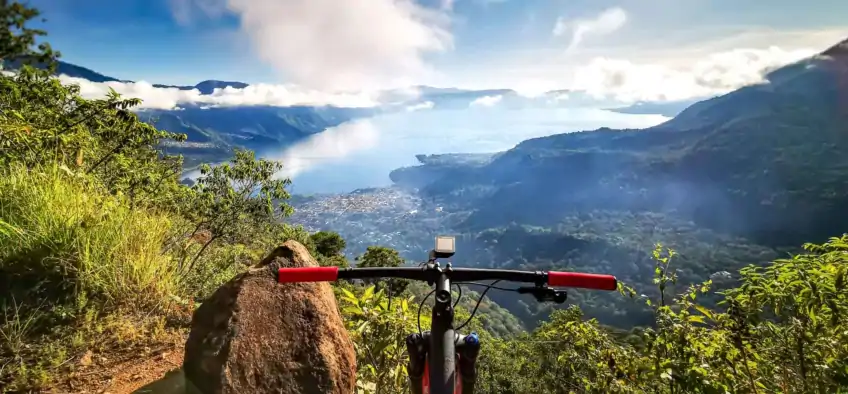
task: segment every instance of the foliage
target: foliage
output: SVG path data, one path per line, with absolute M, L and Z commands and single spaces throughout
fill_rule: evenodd
M 80 183 L 75 176 L 54 168 L 40 168 L 26 169 L 18 164 L 0 171 L 0 221 L 4 230 L 0 234 L 0 279 L 4 289 L 20 289 L 27 301 L 36 303 L 45 299 L 64 299 L 71 302 L 85 302 L 85 297 L 96 297 L 108 302 L 125 302 L 141 305 L 178 293 L 180 285 L 175 266 L 168 257 L 161 254 L 161 248 L 168 236 L 172 221 L 168 216 L 148 211 L 132 209 L 123 197 L 110 195 L 100 185 Z
M 54 165 L 90 175 L 105 185 L 111 192 L 128 194 L 134 204 L 166 206 L 172 204 L 174 196 L 178 191 L 177 177 L 181 169 L 181 159 L 177 157 L 162 157 L 155 147 L 164 140 L 183 140 L 184 136 L 158 130 L 138 119 L 131 109 L 142 102 L 137 99 L 123 99 L 113 91 L 103 100 L 85 100 L 79 94 L 79 87 L 75 85 L 65 86 L 45 72 L 25 67 L 13 76 L 0 75 L 0 164 L 20 163 L 27 166 Z
M 307 243 L 321 266 L 334 266 L 342 268 L 346 268 L 351 265 L 343 254 L 347 242 L 338 233 L 330 231 L 319 231 L 310 235 Z
M 0 58 L 0 62 L 22 58 L 27 61 L 35 61 L 42 64 L 51 62 L 60 54 L 53 51 L 48 43 L 40 43 L 36 45 L 37 37 L 46 35 L 45 31 L 26 26 L 29 22 L 40 15 L 40 11 L 17 1 L 10 2 L 4 1 L 0 9 Z
M 135 109 L 142 101 L 123 98 L 113 91 L 101 100 L 82 99 L 79 86 L 62 84 L 47 71 L 23 66 L 13 74 L 0 74 L 0 289 L 0 387 L 10 390 L 39 390 L 56 385 L 86 352 L 135 352 L 144 347 L 157 348 L 183 334 L 195 304 L 274 247 L 291 238 L 310 246 L 310 234 L 301 228 L 279 222 L 291 209 L 285 202 L 288 179 L 274 179 L 280 163 L 256 159 L 252 152 L 239 152 L 232 163 L 206 168 L 194 188 L 179 184 L 183 158 L 164 154 L 162 147 L 166 142 L 183 141 L 185 136 L 157 129 L 139 118 Z M 0 50 L 4 59 L 37 59 L 38 51 L 52 60 L 47 44 L 32 50 L 33 37 L 41 33 L 21 26 L 38 13 L 15 2 L 2 2 L 0 14 L 9 22 L 6 30 L 0 26 Z
M 653 283 L 657 290 L 657 297 L 638 297 L 634 288 L 621 284 L 620 293 L 647 305 L 655 319 L 653 328 L 635 330 L 626 335 L 612 332 L 593 319 L 586 320 L 578 307 L 555 311 L 534 332 L 509 338 L 496 338 L 481 332 L 482 351 L 479 359 L 477 392 L 482 393 L 736 393 L 821 393 L 840 392 L 848 388 L 848 340 L 845 332 L 848 297 L 844 291 L 848 259 L 848 236 L 832 239 L 824 245 L 805 245 L 806 252 L 787 259 L 779 259 L 765 267 L 751 266 L 743 269 L 741 284 L 718 294 L 727 310 L 713 310 L 698 303 L 700 297 L 711 292 L 712 281 L 690 286 L 679 294 L 669 293 L 679 274 L 674 262 L 680 255 L 658 244 L 651 254 L 654 262 Z M 416 331 L 407 298 L 391 307 L 382 293 L 374 293 L 374 287 L 351 286 L 338 290 L 344 316 L 358 349 L 360 386 L 367 392 L 404 392 L 406 382 L 396 379 L 408 362 L 400 347 L 406 334 Z M 463 320 L 468 313 L 459 307 L 457 320 Z
M 206 233 L 202 246 L 188 265 L 187 270 L 191 270 L 205 250 L 217 240 L 221 239 L 229 243 L 241 243 L 249 241 L 258 235 L 273 230 L 280 220 L 291 213 L 291 207 L 278 201 L 287 199 L 289 195 L 285 188 L 290 183 L 289 179 L 272 179 L 282 167 L 280 163 L 262 159 L 257 160 L 253 151 L 238 150 L 232 163 L 225 163 L 214 167 L 204 164 L 201 168 L 201 175 L 194 186 L 190 202 L 192 208 L 187 215 L 196 225 L 190 237 L 202 232 Z
M 99 183 L 81 181 L 77 175 L 54 168 L 25 168 L 18 164 L 0 170 L 0 286 L 0 333 L 0 385 L 13 389 L 37 388 L 49 384 L 52 379 L 63 374 L 59 368 L 85 351 L 102 346 L 126 346 L 120 340 L 127 330 L 105 327 L 112 324 L 124 326 L 116 317 L 141 311 L 154 312 L 153 319 L 166 319 L 170 312 L 168 306 L 172 296 L 181 294 L 187 283 L 178 273 L 170 256 L 160 253 L 174 226 L 173 218 L 165 214 L 131 208 L 125 196 L 110 195 Z M 157 340 L 160 335 L 141 336 L 135 344 Z M 132 331 L 147 330 L 133 316 Z
M 634 344 L 619 341 L 592 321 L 581 321 L 578 310 L 557 311 L 532 334 L 491 344 L 481 357 L 481 393 L 519 393 L 535 387 L 534 392 L 552 392 L 765 393 L 814 393 L 837 392 L 848 387 L 848 341 L 844 311 L 848 302 L 844 290 L 848 243 L 847 237 L 832 239 L 824 245 L 805 245 L 808 252 L 789 259 L 778 260 L 764 268 L 752 266 L 742 270 L 742 285 L 723 292 L 723 304 L 729 305 L 725 312 L 708 309 L 696 302 L 699 295 L 709 291 L 710 281 L 694 286 L 674 297 L 667 294 L 667 285 L 675 280 L 676 270 L 671 268 L 674 252 L 658 247 L 654 252 L 656 263 L 654 283 L 661 293 L 657 299 L 646 301 L 655 313 L 655 327 L 641 331 L 641 340 Z M 635 296 L 633 289 L 622 285 L 621 293 Z
M 318 231 L 310 236 L 315 246 L 315 249 L 318 254 L 325 256 L 332 256 L 341 254 L 347 245 L 345 241 L 337 232 L 323 231 Z
M 413 297 L 403 298 L 392 302 L 384 291 L 376 291 L 376 286 L 369 286 L 359 294 L 341 287 L 341 310 L 356 348 L 358 371 L 357 380 L 373 384 L 375 394 L 408 392 L 408 384 L 406 372 L 407 355 L 405 342 L 407 335 L 417 331 L 415 316 L 410 305 Z M 422 324 L 428 323 L 429 319 L 424 318 Z
M 605 132 L 531 141 L 454 180 L 481 182 L 468 186 L 472 197 L 494 197 L 468 217 L 466 231 L 501 227 L 511 219 L 543 223 L 554 231 L 523 227 L 483 233 L 477 240 L 489 244 L 475 251 L 474 264 L 495 260 L 509 267 L 551 268 L 555 265 L 586 268 L 588 256 L 604 256 L 599 270 L 609 268 L 614 260 L 638 261 L 619 290 L 633 299 L 649 328 L 613 333 L 575 307 L 555 311 L 530 334 L 508 329 L 485 332 L 492 322 L 476 318 L 464 329 L 481 331 L 483 350 L 479 362 L 479 393 L 607 393 L 830 393 L 848 388 L 848 291 L 848 236 L 805 247 L 805 253 L 777 260 L 774 251 L 723 238 L 677 253 L 663 247 L 641 249 L 657 239 L 618 236 L 608 223 L 645 223 L 645 214 L 624 221 L 622 214 L 592 216 L 601 208 L 648 210 L 670 203 L 668 183 L 655 184 L 641 179 L 674 180 L 662 176 L 726 174 L 733 165 L 758 175 L 772 157 L 799 163 L 821 149 L 839 151 L 833 125 L 814 113 L 808 118 L 823 125 L 821 134 L 794 125 L 802 111 L 782 100 L 765 100 L 763 105 L 781 109 L 782 122 L 778 139 L 765 127 L 756 127 L 764 149 L 728 137 L 737 133 L 677 133 L 673 139 L 657 130 L 635 136 Z M 204 296 L 277 244 L 291 238 L 306 244 L 323 265 L 348 265 L 341 253 L 347 244 L 337 233 L 309 234 L 306 230 L 278 222 L 292 211 L 286 203 L 288 180 L 273 178 L 281 164 L 256 158 L 252 152 L 238 151 L 232 163 L 206 167 L 193 188 L 178 184 L 183 158 L 163 154 L 162 143 L 186 138 L 143 123 L 131 109 L 141 102 L 112 93 L 102 100 L 87 100 L 79 96 L 79 87 L 63 85 L 43 71 L 24 67 L 15 76 L 0 75 L 0 284 L 5 291 L 0 295 L 0 386 L 20 391 L 46 388 L 87 350 L 131 350 L 154 343 L 167 333 L 166 321 L 181 321 Z M 368 286 L 336 285 L 344 318 L 356 346 L 360 390 L 387 393 L 405 392 L 405 335 L 418 330 L 415 303 L 423 296 L 405 281 L 380 282 Z M 823 191 L 811 183 L 817 178 L 796 170 L 789 178 L 790 197 L 779 194 L 766 175 L 721 177 L 718 194 L 766 225 L 792 202 L 807 199 L 818 201 L 774 223 L 788 223 L 800 218 L 801 228 L 786 230 L 779 242 L 822 231 L 811 223 L 839 210 L 839 172 L 829 170 Z M 23 26 L 38 13 L 16 2 L 0 4 L 0 58 L 34 57 L 49 61 L 54 56 L 48 45 L 32 48 L 41 32 Z M 713 269 L 772 259 L 772 264 L 742 268 L 739 281 L 714 294 L 712 281 L 696 283 Z M 623 139 L 643 148 L 661 140 L 674 145 L 694 135 L 702 144 L 676 153 L 682 160 L 667 160 L 653 148 L 622 151 Z M 397 250 L 370 246 L 356 262 L 362 267 L 401 266 L 404 262 Z M 592 292 L 573 292 L 570 299 L 588 307 L 629 303 L 623 298 L 602 302 Z M 692 170 L 705 151 L 717 151 L 717 163 L 701 172 Z M 703 219 L 716 208 L 670 204 Z M 561 177 L 566 167 L 593 167 L 565 183 Z M 730 145 L 750 147 L 746 160 L 727 155 Z M 535 201 L 515 218 L 507 207 Z M 568 194 L 549 186 L 565 184 L 586 192 Z M 457 322 L 468 318 L 468 304 L 457 305 Z M 524 317 L 541 315 L 518 299 Z M 553 209 L 568 203 L 580 208 L 569 214 Z M 497 171 L 509 163 L 525 167 L 522 171 Z M 420 325 L 429 326 L 428 308 L 425 304 Z M 705 246 L 727 241 L 732 246 L 710 250 Z M 748 182 L 757 185 L 755 193 L 743 193 Z M 661 234 L 663 238 L 682 231 L 678 227 Z M 605 151 L 586 149 L 599 141 Z M 809 139 L 794 149 L 798 135 Z M 462 195 L 464 190 L 448 190 L 448 195 Z M 615 317 L 621 311 L 600 309 Z
M 378 246 L 369 246 L 362 256 L 357 257 L 357 267 L 398 267 L 404 265 L 404 260 L 396 250 L 390 248 Z M 406 289 L 409 284 L 409 280 L 399 279 L 388 279 L 375 281 L 379 289 L 386 289 L 389 296 L 396 296 L 402 294 Z

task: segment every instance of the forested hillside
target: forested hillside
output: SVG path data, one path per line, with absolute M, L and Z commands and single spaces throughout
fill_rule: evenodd
M 280 151 L 315 134 L 353 119 L 370 115 L 374 111 L 367 109 L 361 109 L 326 107 L 281 107 L 259 106 L 221 107 L 206 107 L 194 105 L 187 105 L 179 111 L 147 110 L 139 113 L 139 118 L 160 128 L 187 135 L 186 142 L 166 144 L 163 148 L 166 153 L 185 156 L 185 170 L 196 168 L 199 164 L 225 161 L 231 158 L 235 149 L 248 149 L 263 153 Z
M 46 71 L 25 67 L 14 75 L 0 74 L 0 305 L 0 391 L 107 392 L 125 360 L 151 359 L 156 366 L 172 352 L 180 352 L 191 313 L 213 290 L 285 240 L 294 239 L 306 245 L 322 265 L 386 266 L 404 263 L 397 251 L 373 246 L 352 263 L 342 255 L 347 243 L 337 234 L 322 232 L 311 234 L 281 221 L 292 212 L 287 203 L 289 180 L 272 178 L 283 164 L 256 158 L 251 151 L 239 151 L 229 163 L 204 167 L 192 188 L 178 183 L 184 159 L 162 152 L 163 141 L 185 141 L 186 135 L 160 130 L 144 122 L 133 111 L 139 100 L 114 95 L 98 100 L 81 99 L 77 86 L 63 86 Z M 654 245 L 650 236 L 625 242 L 591 238 L 630 222 L 619 213 L 562 220 L 562 233 L 586 235 L 571 238 L 530 227 L 516 226 L 480 233 L 478 241 L 497 242 L 493 250 L 520 250 L 530 264 L 604 249 L 612 260 L 616 253 L 643 253 L 642 264 L 632 268 L 632 286 L 655 289 L 644 296 L 623 284 L 618 304 L 641 304 L 650 328 L 613 332 L 582 316 L 579 307 L 554 312 L 532 333 L 519 333 L 511 320 L 489 333 L 492 322 L 482 317 L 465 329 L 480 331 L 484 349 L 479 359 L 479 393 L 619 392 L 624 393 L 832 393 L 848 387 L 848 295 L 845 291 L 848 238 L 835 238 L 823 245 L 807 245 L 805 253 L 742 270 L 740 281 L 722 293 L 708 296 L 724 301 L 720 311 L 696 303 L 712 290 L 710 281 L 673 288 L 680 279 L 693 280 L 681 262 L 693 267 L 704 255 L 681 255 Z M 335 286 L 341 313 L 357 346 L 358 379 L 364 392 L 406 393 L 406 354 L 400 351 L 407 333 L 415 331 L 417 291 L 412 285 L 379 283 L 360 285 L 341 283 Z M 33 47 L 43 33 L 25 27 L 39 12 L 16 2 L 0 4 L 4 29 L 0 35 L 0 59 L 36 56 L 46 63 L 55 57 L 48 46 Z M 728 249 L 716 249 L 717 254 L 774 260 L 769 251 L 726 241 Z M 636 215 L 626 231 L 643 232 L 637 224 L 653 217 Z M 572 300 L 591 306 L 591 294 L 579 294 Z M 458 321 L 468 316 L 467 307 L 459 307 Z M 385 289 L 392 289 L 395 302 L 387 303 Z M 427 325 L 428 306 L 424 306 L 422 324 Z M 732 239 L 706 233 L 722 242 Z
M 427 195 L 476 210 L 466 226 L 479 229 L 515 222 L 536 225 L 552 225 L 568 214 L 596 210 L 650 211 L 668 213 L 706 228 L 742 236 L 762 245 L 785 246 L 825 238 L 845 230 L 845 199 L 848 194 L 848 164 L 843 153 L 848 149 L 846 98 L 848 74 L 848 55 L 845 41 L 818 56 L 771 72 L 768 83 L 746 87 L 719 97 L 696 103 L 668 122 L 645 130 L 600 130 L 556 135 L 529 140 L 499 155 L 484 166 L 455 165 L 449 173 L 444 163 L 432 167 L 439 177 L 424 181 Z M 407 183 L 422 183 L 416 174 L 428 172 L 426 167 L 402 179 L 397 171 L 394 178 Z
M 136 108 L 136 114 L 141 120 L 159 128 L 186 135 L 185 141 L 164 141 L 161 147 L 167 154 L 184 156 L 184 170 L 196 169 L 201 163 L 217 163 L 231 159 L 236 149 L 247 149 L 264 153 L 269 151 L 278 152 L 310 136 L 353 119 L 373 115 L 374 110 L 366 108 L 342 108 L 331 106 L 301 106 L 279 107 L 263 105 L 225 106 L 182 102 L 169 109 Z M 3 64 L 6 70 L 17 70 L 26 64 L 54 75 L 61 75 L 93 82 L 111 82 L 134 83 L 98 73 L 87 68 L 60 61 L 44 61 L 26 56 L 20 56 L 13 59 L 4 59 Z M 212 95 L 216 89 L 248 87 L 246 83 L 207 80 L 192 86 L 176 86 L 153 84 L 154 87 L 184 90 L 195 90 L 202 95 Z
M 464 220 L 450 227 L 466 241 L 463 264 L 532 269 L 570 269 L 613 274 L 650 296 L 650 245 L 661 243 L 677 250 L 682 286 L 717 277 L 730 286 L 739 278 L 734 272 L 749 264 L 760 264 L 798 252 L 803 242 L 821 242 L 848 229 L 844 206 L 848 197 L 848 163 L 840 152 L 848 151 L 848 116 L 845 85 L 848 60 L 845 41 L 815 57 L 775 70 L 767 76 L 768 83 L 750 86 L 728 94 L 694 104 L 668 122 L 643 130 L 598 130 L 556 135 L 524 141 L 512 149 L 488 156 L 455 154 L 420 160 L 422 165 L 395 170 L 391 176 L 398 186 L 419 190 L 421 198 Z M 625 306 L 607 297 L 576 294 L 588 315 L 620 327 L 650 323 L 648 310 L 631 305 Z M 495 299 L 531 326 L 549 312 L 530 301 L 494 295 Z

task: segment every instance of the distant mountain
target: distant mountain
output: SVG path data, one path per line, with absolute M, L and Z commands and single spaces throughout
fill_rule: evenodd
M 797 252 L 797 244 L 821 241 L 848 232 L 848 87 L 848 39 L 818 55 L 767 74 L 767 83 L 748 86 L 721 96 L 692 104 L 671 120 L 644 130 L 615 130 L 607 128 L 526 140 L 512 149 L 486 157 L 479 155 L 445 155 L 419 158 L 421 165 L 394 170 L 390 178 L 398 185 L 415 191 L 440 213 L 437 223 L 450 223 L 449 231 L 463 243 L 461 261 L 465 266 L 541 270 L 558 269 L 612 274 L 641 293 L 656 297 L 657 287 L 651 285 L 655 266 L 651 247 L 658 242 L 677 251 L 673 264 L 679 278 L 671 294 L 727 271 L 732 277 L 714 284 L 716 291 L 733 283 L 737 270 L 750 264 L 761 264 Z M 638 302 L 630 302 L 617 295 L 570 291 L 568 298 L 603 323 L 623 327 L 652 323 L 653 311 Z M 552 307 L 509 294 L 493 293 L 490 297 L 530 326 Z M 713 303 L 716 298 L 699 296 L 700 302 Z
M 268 151 L 278 151 L 302 139 L 355 118 L 373 115 L 374 110 L 328 107 L 308 107 L 304 106 L 286 107 L 255 106 L 206 108 L 190 104 L 184 104 L 177 110 L 140 110 L 138 116 L 159 128 L 188 135 L 186 143 L 167 143 L 162 147 L 167 153 L 185 155 L 187 169 L 202 163 L 223 161 L 231 157 L 234 148 L 240 147 L 254 150 L 261 154 Z M 97 82 L 133 82 L 104 75 L 84 67 L 59 61 L 56 73 Z M 240 89 L 250 86 L 246 83 L 211 80 L 205 80 L 193 86 L 153 85 L 162 88 L 175 88 L 183 90 L 197 89 L 202 94 L 212 94 L 214 90 L 228 87 Z M 5 68 L 16 69 L 22 64 L 18 62 L 5 62 Z
M 639 102 L 625 107 L 611 108 L 608 110 L 615 112 L 629 114 L 651 114 L 662 115 L 668 117 L 674 117 L 691 105 L 701 100 L 699 99 L 689 99 L 691 100 L 686 100 L 662 102 Z
M 371 116 L 374 111 L 367 109 L 355 109 L 328 107 L 278 107 L 262 106 L 205 108 L 196 106 L 187 106 L 178 111 L 149 110 L 138 113 L 141 117 L 161 129 L 179 133 L 185 133 L 188 137 L 187 142 L 166 147 L 168 153 L 186 155 L 186 166 L 190 168 L 205 162 L 215 162 L 227 159 L 234 148 L 239 147 L 254 150 L 260 155 L 269 152 L 277 152 L 307 137 L 356 118 Z
M 181 108 L 173 110 L 144 110 L 139 112 L 140 116 L 160 128 L 187 134 L 188 142 L 166 145 L 167 152 L 184 154 L 189 168 L 203 162 L 227 160 L 235 147 L 243 147 L 256 150 L 261 154 L 265 151 L 278 151 L 308 136 L 353 119 L 370 116 L 383 112 L 404 111 L 416 106 L 432 110 L 465 110 L 481 99 L 488 98 L 487 102 L 503 108 L 513 108 L 600 105 L 599 101 L 581 92 L 557 90 L 533 97 L 526 97 L 511 89 L 492 89 L 476 90 L 417 86 L 412 88 L 417 94 L 410 97 L 408 89 L 385 92 L 381 100 L 386 103 L 378 108 L 364 109 L 336 108 L 327 106 L 317 107 L 300 106 L 292 107 L 251 106 L 206 108 L 188 103 L 181 104 Z M 90 69 L 65 62 L 59 62 L 57 73 L 97 82 L 132 82 L 99 73 Z M 250 85 L 242 82 L 207 80 L 192 86 L 154 84 L 155 87 L 187 90 L 196 89 L 203 95 L 211 94 L 217 89 L 227 88 L 242 89 Z M 5 66 L 9 68 L 19 67 L 20 62 L 7 62 Z
M 72 77 L 80 78 L 94 82 L 110 82 L 114 81 L 121 82 L 130 82 L 105 75 L 84 67 L 65 62 L 59 61 L 57 65 L 56 75 L 61 75 L 63 74 Z M 22 58 L 15 60 L 7 60 L 3 61 L 3 68 L 14 70 L 20 68 L 24 62 Z M 34 64 L 35 67 L 45 67 L 42 65 Z
M 393 179 L 422 188 L 430 197 L 464 205 L 475 210 L 464 225 L 469 229 L 481 229 L 515 223 L 550 225 L 567 215 L 601 209 L 635 212 L 664 212 L 716 231 L 744 236 L 763 244 L 777 246 L 817 241 L 848 231 L 848 154 L 848 67 L 848 40 L 812 58 L 775 70 L 767 76 L 768 83 L 748 86 L 722 96 L 692 104 L 672 120 L 646 130 L 618 130 L 604 129 L 532 139 L 498 155 L 485 165 L 423 166 L 415 171 L 409 169 L 393 172 Z
M 85 67 L 62 61 L 58 61 L 56 72 L 57 75 L 65 75 L 71 77 L 84 79 L 93 82 L 103 83 L 104 82 L 125 82 L 123 83 L 135 82 L 130 80 L 124 80 L 102 74 Z M 229 87 L 241 89 L 250 85 L 242 82 L 235 82 L 212 80 L 206 80 L 192 86 L 157 84 L 153 84 L 154 87 L 163 88 L 176 88 L 182 90 L 198 89 L 203 94 L 212 94 L 216 88 L 222 88 Z M 7 61 L 3 64 L 4 68 L 11 69 L 15 69 L 20 68 L 22 61 Z
M 152 86 L 159 88 L 176 88 L 182 90 L 190 90 L 195 89 L 199 90 L 201 94 L 208 95 L 214 93 L 214 89 L 222 89 L 229 87 L 236 89 L 242 89 L 249 86 L 249 84 L 241 82 L 232 82 L 213 80 L 205 80 L 193 86 L 185 86 L 171 85 L 155 84 Z

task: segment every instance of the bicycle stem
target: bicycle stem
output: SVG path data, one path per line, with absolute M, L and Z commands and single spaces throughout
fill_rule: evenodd
M 473 394 L 476 383 L 476 362 L 480 347 L 479 339 L 475 333 L 464 335 L 456 333 L 453 324 L 455 313 L 452 306 L 449 278 L 444 273 L 436 284 L 436 302 L 433 310 L 431 331 L 411 334 L 406 338 L 406 343 L 409 360 L 407 367 L 411 394 L 423 394 L 423 385 L 426 371 L 430 394 L 454 394 L 457 386 L 461 389 L 462 394 Z M 447 266 L 447 273 L 451 269 Z M 459 370 L 459 377 L 455 375 Z
M 430 394 L 453 394 L 456 383 L 455 346 L 456 337 L 453 325 L 454 310 L 451 304 L 450 279 L 446 273 L 441 273 L 436 283 L 435 304 L 432 313 L 432 323 L 430 337 L 430 368 L 429 372 L 430 388 Z M 450 263 L 446 268 L 450 271 Z

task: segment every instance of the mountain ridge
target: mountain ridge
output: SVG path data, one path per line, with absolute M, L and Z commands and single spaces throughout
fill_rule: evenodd
M 476 211 L 465 223 L 470 228 L 484 228 L 513 222 L 544 225 L 552 221 L 550 213 L 563 208 L 577 212 L 589 209 L 667 212 L 694 220 L 697 225 L 775 245 L 792 245 L 825 238 L 846 229 L 831 223 L 848 222 L 848 216 L 837 207 L 848 202 L 848 161 L 838 152 L 848 150 L 844 96 L 848 70 L 847 41 L 842 41 L 823 53 L 771 72 L 767 83 L 748 86 L 718 97 L 695 103 L 667 122 L 642 130 L 597 130 L 555 135 L 526 140 L 482 166 L 450 165 L 429 166 L 433 171 L 424 183 L 414 179 L 429 170 L 426 163 L 414 169 L 394 170 L 392 180 L 417 186 L 430 198 L 444 198 L 468 189 L 487 190 L 466 203 Z M 535 201 L 529 205 L 520 201 Z M 787 213 L 788 207 L 798 207 Z
M 599 101 L 582 92 L 568 89 L 554 89 L 532 97 L 526 97 L 513 89 L 468 89 L 453 87 L 438 87 L 423 85 L 417 85 L 409 87 L 417 93 L 415 99 L 406 102 L 407 105 L 434 102 L 435 107 L 443 109 L 467 108 L 470 103 L 479 98 L 499 96 L 506 99 L 506 103 L 515 106 L 520 104 L 518 98 L 531 101 L 542 99 L 551 99 L 555 101 L 572 101 L 578 106 L 594 103 L 593 105 L 605 105 L 603 100 Z M 648 114 L 667 115 L 673 112 L 678 111 L 694 100 L 639 102 L 629 105 L 609 108 L 610 111 L 634 114 Z M 79 78 L 98 83 L 113 82 L 130 83 L 139 82 L 106 75 L 86 67 L 58 60 L 56 74 L 75 78 Z M 183 85 L 152 83 L 154 88 L 168 88 L 182 90 L 197 90 L 204 95 L 214 94 L 215 90 L 228 88 L 243 89 L 252 85 L 241 81 L 227 81 L 210 79 L 201 81 L 193 85 Z M 22 60 L 4 62 L 5 67 L 13 69 L 20 68 Z M 394 89 L 382 92 L 389 95 L 398 90 Z M 401 89 L 399 91 L 406 92 L 410 89 Z

